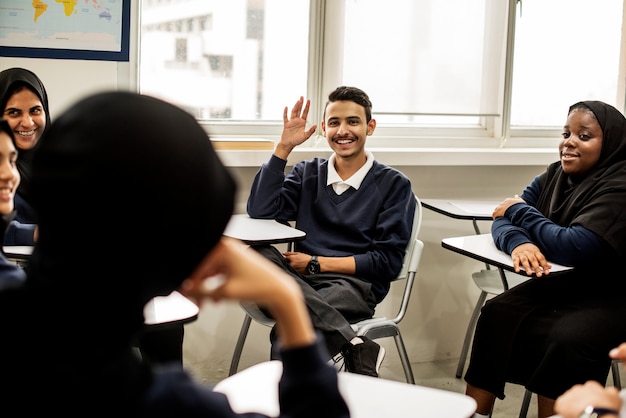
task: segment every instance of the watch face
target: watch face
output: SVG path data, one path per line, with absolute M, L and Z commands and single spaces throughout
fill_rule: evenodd
M 316 257 L 313 257 L 310 261 L 307 266 L 307 272 L 310 274 L 318 274 L 320 271 L 320 266 L 318 261 Z

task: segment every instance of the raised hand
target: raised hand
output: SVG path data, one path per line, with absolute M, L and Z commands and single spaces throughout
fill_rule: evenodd
M 283 117 L 284 125 L 280 140 L 275 149 L 275 155 L 280 158 L 286 159 L 291 151 L 297 146 L 301 144 L 311 137 L 317 128 L 316 124 L 312 125 L 309 129 L 306 129 L 308 113 L 310 108 L 310 101 L 308 98 L 305 103 L 302 95 L 291 110 L 291 114 L 289 117 L 288 107 L 284 107 Z

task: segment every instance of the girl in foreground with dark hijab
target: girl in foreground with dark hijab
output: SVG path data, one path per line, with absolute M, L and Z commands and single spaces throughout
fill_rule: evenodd
M 0 119 L 0 238 L 3 236 L 11 220 L 15 217 L 14 202 L 14 197 L 20 182 L 20 176 L 16 166 L 17 152 L 13 135 L 9 125 L 6 120 Z M 0 290 L 22 285 L 26 278 L 24 270 L 8 260 L 2 251 L 0 251 Z
M 32 207 L 31 196 L 31 170 L 33 154 L 36 146 L 43 137 L 51 121 L 48 103 L 48 97 L 44 84 L 36 74 L 29 70 L 22 68 L 16 67 L 0 71 L 0 108 L 2 112 L 2 117 L 7 120 L 14 134 L 19 156 L 17 163 L 21 178 L 21 183 L 15 199 L 16 217 L 9 227 L 4 240 L 5 245 L 33 245 L 36 237 L 36 232 L 37 217 Z
M 178 290 L 195 299 L 255 301 L 270 310 L 281 328 L 284 370 L 279 386 L 281 417 L 349 417 L 348 409 L 338 390 L 336 369 L 325 362 L 325 353 L 312 327 L 300 289 L 288 276 L 239 242 L 221 236 L 232 213 L 236 188 L 232 177 L 217 156 L 205 132 L 191 115 L 172 105 L 157 99 L 128 92 L 99 93 L 79 101 L 55 121 L 34 156 L 32 191 L 34 206 L 39 216 L 39 237 L 29 264 L 27 282 L 21 289 L 0 292 L 0 330 L 4 338 L 0 346 L 2 407 L 16 411 L 25 416 L 40 410 L 65 416 L 113 416 L 122 412 L 129 416 L 166 417 L 261 417 L 253 413 L 239 415 L 232 411 L 226 397 L 193 380 L 180 365 L 150 366 L 140 361 L 133 352 L 132 339 L 144 327 L 143 307 L 151 298 Z M 214 290 L 205 283 L 219 273 L 226 281 Z
M 626 304 L 624 300 L 626 281 L 623 277 L 623 261 L 626 255 L 626 119 L 617 109 L 600 101 L 583 101 L 570 106 L 559 149 L 560 161 L 553 163 L 518 196 L 504 200 L 493 212 L 492 236 L 497 247 L 511 255 L 516 270 L 523 268 L 533 278 L 493 298 L 484 305 L 477 325 L 469 367 L 465 377 L 467 384 L 466 393 L 474 398 L 478 404 L 476 417 L 488 416 L 497 397 L 503 400 L 505 382 L 522 385 L 538 395 L 538 418 L 544 418 L 553 414 L 554 400 L 572 386 L 590 380 L 605 384 L 612 361 L 607 353 L 626 339 Z M 550 274 L 550 265 L 547 260 L 575 268 L 564 273 Z

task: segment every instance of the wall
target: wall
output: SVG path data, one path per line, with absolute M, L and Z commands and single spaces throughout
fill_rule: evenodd
M 474 234 L 471 222 L 456 220 L 425 210 L 420 237 L 425 244 L 424 253 L 407 315 L 401 325 L 411 361 L 416 363 L 458 357 L 464 334 L 471 312 L 479 294 L 471 279 L 471 273 L 481 268 L 482 264 L 441 248 L 441 239 L 450 236 Z M 520 192 L 545 165 L 543 160 L 532 165 L 461 166 L 457 165 L 420 166 L 402 165 L 397 167 L 412 179 L 414 192 L 420 197 L 497 200 Z M 129 85 L 129 63 L 7 58 L 0 58 L 0 70 L 14 66 L 20 66 L 31 69 L 41 77 L 49 93 L 52 118 L 60 114 L 69 104 L 83 96 L 103 89 L 126 89 Z M 233 349 L 243 317 L 243 312 L 236 303 L 223 303 L 216 305 L 208 302 L 202 307 L 199 320 L 186 326 L 184 349 L 186 366 L 200 379 L 209 383 L 217 382 L 227 374 Z M 253 322 L 240 365 L 240 369 L 269 358 L 268 329 Z M 231 169 L 240 184 L 237 211 L 243 213 L 249 188 L 257 168 L 253 166 L 240 167 L 231 163 Z M 377 310 L 384 315 L 396 314 L 391 305 L 399 300 L 400 292 L 393 290 Z M 389 351 L 385 361 L 400 363 L 392 340 L 382 342 Z M 489 222 L 483 222 L 480 226 L 483 232 L 489 232 Z
M 415 363 L 452 358 L 458 358 L 467 324 L 479 293 L 471 278 L 471 273 L 481 269 L 483 264 L 441 248 L 441 239 L 446 237 L 475 234 L 471 221 L 454 220 L 425 209 L 419 238 L 426 244 L 407 315 L 401 324 L 402 331 L 411 361 Z M 431 167 L 397 166 L 412 179 L 414 193 L 423 198 L 477 199 L 498 200 L 520 192 L 543 167 L 539 166 L 493 167 L 465 166 Z M 235 304 L 216 305 L 208 303 L 202 308 L 199 320 L 187 326 L 185 345 L 185 362 L 198 377 L 212 383 L 226 376 L 244 312 Z M 269 358 L 268 328 L 253 322 L 240 364 L 241 369 Z M 232 168 L 240 186 L 239 210 L 243 211 L 249 188 L 256 169 L 252 167 Z M 401 290 L 392 287 L 392 292 L 377 310 L 381 315 L 395 315 L 395 307 L 401 296 Z M 385 362 L 400 363 L 392 338 L 382 342 L 388 352 Z M 489 232 L 490 222 L 480 222 L 481 232 Z

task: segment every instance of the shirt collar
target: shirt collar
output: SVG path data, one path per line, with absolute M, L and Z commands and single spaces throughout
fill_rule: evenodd
M 372 153 L 368 151 L 365 152 L 366 158 L 366 162 L 360 169 L 349 178 L 343 181 L 335 169 L 335 164 L 336 154 L 334 153 L 331 155 L 328 161 L 328 166 L 327 185 L 343 183 L 358 190 L 363 180 L 373 165 L 374 161 L 374 157 Z

